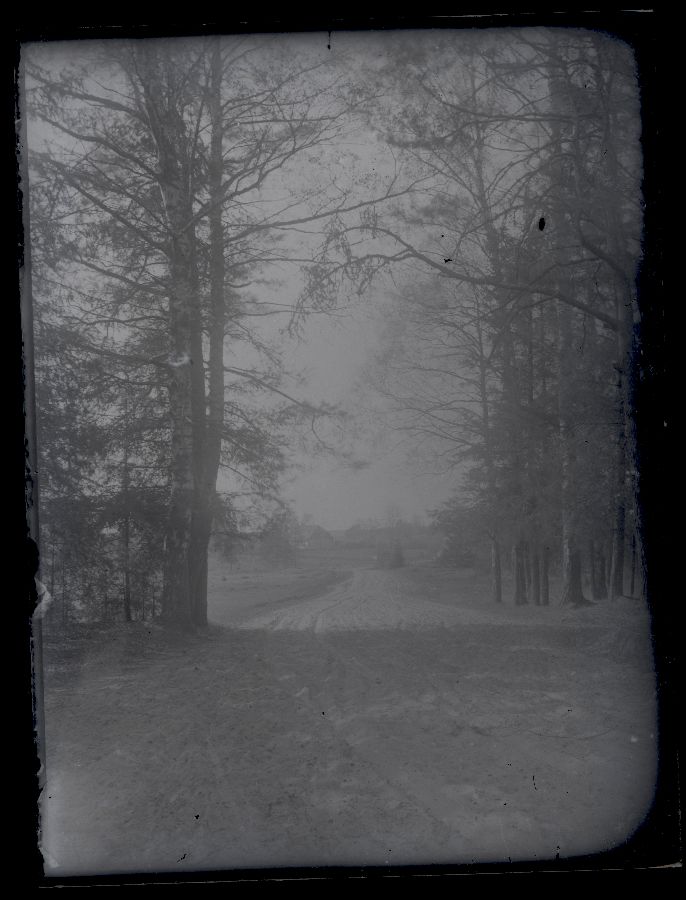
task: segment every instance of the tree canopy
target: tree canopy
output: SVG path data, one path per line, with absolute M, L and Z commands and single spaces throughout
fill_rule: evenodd
M 25 48 L 24 85 L 27 121 L 32 267 L 46 555 L 76 609 L 108 602 L 111 587 L 131 617 L 131 578 L 142 585 L 141 616 L 159 609 L 167 622 L 187 627 L 206 624 L 208 546 L 214 522 L 235 522 L 250 499 L 273 531 L 284 512 L 279 483 L 300 429 L 324 447 L 314 424 L 337 411 L 298 396 L 284 381 L 279 327 L 296 331 L 310 313 L 385 293 L 386 334 L 379 351 L 376 388 L 385 397 L 390 423 L 431 466 L 454 475 L 454 496 L 437 515 L 442 523 L 471 521 L 492 547 L 494 599 L 502 600 L 501 559 L 506 552 L 514 559 L 515 602 L 548 603 L 548 567 L 561 559 L 564 603 L 584 604 L 583 568 L 593 597 L 624 593 L 625 550 L 639 539 L 633 458 L 632 389 L 639 318 L 635 291 L 642 229 L 640 114 L 635 62 L 627 44 L 597 32 L 567 28 L 382 34 L 336 55 L 301 37 L 251 36 L 100 42 Z M 217 495 L 218 478 L 232 487 Z

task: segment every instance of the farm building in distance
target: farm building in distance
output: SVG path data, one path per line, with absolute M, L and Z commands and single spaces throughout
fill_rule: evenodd
M 335 542 L 334 536 L 319 525 L 309 525 L 300 527 L 296 539 L 296 545 L 298 549 L 314 549 L 331 547 Z

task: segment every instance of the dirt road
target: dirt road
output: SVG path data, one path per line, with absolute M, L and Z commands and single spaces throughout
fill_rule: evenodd
M 219 624 L 248 629 L 310 631 L 321 633 L 330 631 L 417 628 L 430 628 L 469 624 L 485 624 L 493 621 L 493 617 L 457 603 L 448 605 L 434 601 L 409 583 L 401 570 L 359 568 L 351 571 L 337 584 L 317 597 L 306 600 L 292 599 L 271 604 L 257 612 L 241 609 L 237 612 L 230 608 L 215 604 L 212 609 L 212 619 Z
M 560 610 L 524 610 L 432 601 L 406 571 L 359 570 L 315 599 L 258 603 L 250 613 L 217 603 L 212 611 L 223 627 L 176 645 L 155 628 L 128 627 L 88 652 L 76 674 L 47 680 L 48 774 L 44 823 L 45 847 L 51 870 L 56 873 L 311 865 L 392 865 L 551 858 L 601 850 L 624 840 L 645 815 L 652 791 L 655 755 L 653 680 L 645 658 L 621 662 L 597 643 L 601 630 L 566 622 Z

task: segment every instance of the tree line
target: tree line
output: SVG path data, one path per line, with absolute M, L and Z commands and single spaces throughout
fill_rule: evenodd
M 340 134 L 358 98 L 324 63 L 293 54 L 277 41 L 248 38 L 82 44 L 72 60 L 29 51 L 25 82 L 26 105 L 32 133 L 29 143 L 31 238 L 42 462 L 43 560 L 51 571 L 57 555 L 63 593 L 104 595 L 112 566 L 129 573 L 132 552 L 138 555 L 135 571 L 156 582 L 165 620 L 187 627 L 206 623 L 207 557 L 213 520 L 235 521 L 230 497 L 219 498 L 216 488 L 220 470 L 234 474 L 237 493 L 275 499 L 283 461 L 284 430 L 299 416 L 311 421 L 328 412 L 289 395 L 283 386 L 279 350 L 263 338 L 256 322 L 280 314 L 279 303 L 263 303 L 257 288 L 265 266 L 291 260 L 283 235 L 341 210 L 340 198 L 328 205 L 322 187 L 288 194 L 284 171 Z M 294 304 L 291 319 L 303 312 Z M 137 585 L 146 594 L 153 585 Z
M 422 203 L 405 204 L 394 221 L 375 222 L 379 267 L 402 266 L 407 278 L 390 300 L 386 345 L 378 376 L 379 389 L 387 399 L 393 422 L 438 470 L 456 472 L 456 493 L 436 514 L 436 521 L 454 534 L 477 529 L 491 542 L 493 598 L 502 601 L 502 553 L 512 554 L 516 603 L 548 604 L 550 565 L 561 560 L 563 604 L 586 605 L 583 571 L 593 600 L 637 592 L 640 575 L 640 534 L 633 415 L 640 318 L 636 293 L 642 222 L 639 86 L 631 48 L 614 38 L 591 32 L 532 30 L 504 42 L 498 34 L 487 32 L 465 43 L 456 61 L 448 43 L 437 42 L 428 54 L 408 48 L 415 78 L 411 102 L 387 122 L 387 139 L 434 177 Z
M 626 551 L 639 533 L 633 460 L 632 383 L 639 320 L 635 286 L 641 248 L 641 165 L 637 81 L 630 47 L 586 30 L 493 30 L 476 33 L 432 32 L 420 40 L 402 34 L 380 37 L 379 52 L 327 57 L 268 38 L 119 41 L 85 45 L 73 61 L 28 51 L 24 87 L 29 124 L 30 205 L 41 486 L 43 577 L 55 595 L 106 602 L 113 585 L 128 618 L 133 604 L 184 629 L 206 624 L 208 547 L 212 530 L 237 531 L 247 502 L 279 505 L 279 480 L 299 428 L 316 435 L 315 422 L 333 410 L 304 401 L 286 388 L 279 350 L 266 325 L 285 313 L 289 326 L 350 296 L 389 294 L 387 334 L 380 349 L 377 385 L 392 412 L 392 423 L 438 467 L 455 472 L 455 496 L 437 516 L 445 527 L 478 526 L 491 544 L 494 599 L 502 600 L 502 555 L 513 552 L 517 602 L 547 603 L 550 560 L 562 559 L 565 603 L 584 604 L 583 568 L 596 598 L 625 593 Z M 395 164 L 357 180 L 365 159 L 351 176 L 337 150 L 351 133 L 387 147 Z M 297 296 L 279 305 L 269 273 L 286 266 L 302 268 Z M 230 478 L 231 491 L 217 492 L 220 475 Z

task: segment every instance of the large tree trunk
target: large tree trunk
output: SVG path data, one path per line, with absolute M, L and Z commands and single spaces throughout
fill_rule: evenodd
M 61 596 L 61 614 L 62 626 L 66 627 L 68 620 L 67 597 L 68 593 L 67 588 L 67 570 L 63 560 L 62 573 Z
M 610 599 L 614 599 L 624 594 L 625 545 L 626 537 L 626 435 L 624 390 L 623 379 L 620 374 L 617 386 L 617 399 L 619 426 L 619 433 L 617 439 L 617 447 L 614 462 L 614 483 L 613 487 L 614 517 L 612 536 L 612 547 L 609 586 Z M 623 360 L 620 365 L 624 364 Z
M 193 513 L 192 533 L 190 547 L 189 560 L 191 599 L 191 617 L 194 625 L 201 627 L 207 625 L 207 598 L 209 546 L 211 531 L 211 513 L 207 508 L 205 503 L 195 503 Z
M 502 569 L 500 543 L 497 536 L 495 507 L 496 499 L 496 480 L 494 464 L 491 431 L 489 398 L 487 372 L 488 363 L 483 341 L 483 336 L 479 302 L 477 296 L 476 301 L 477 314 L 475 323 L 478 342 L 479 358 L 479 382 L 484 459 L 487 478 L 487 505 L 490 511 L 491 565 L 491 586 L 492 598 L 495 603 L 502 603 Z
M 588 560 L 589 582 L 591 593 L 591 597 L 593 601 L 598 600 L 597 564 L 596 563 L 595 542 L 591 537 L 588 542 Z
M 577 394 L 580 358 L 575 312 L 565 300 L 557 299 L 556 303 L 558 338 L 558 415 L 559 420 L 563 572 L 562 603 L 577 606 L 588 604 L 583 592 L 582 579 L 580 503 L 587 476 L 582 467 L 583 450 L 577 430 L 582 411 Z M 574 211 L 578 201 L 574 155 L 578 150 L 576 126 L 576 108 L 570 99 L 567 76 L 567 58 L 560 48 L 562 37 L 556 33 L 550 34 L 549 84 L 552 108 L 555 114 L 551 122 L 551 149 L 552 153 L 550 193 L 553 233 L 553 258 L 561 269 L 557 276 L 561 293 L 585 289 L 581 284 L 575 284 L 572 271 L 568 269 L 569 247 L 575 246 Z
M 524 540 L 523 545 L 523 559 L 525 582 L 525 596 L 529 596 L 532 584 L 531 557 L 529 542 Z
M 131 603 L 131 574 L 130 551 L 130 525 L 129 502 L 129 487 L 130 483 L 128 431 L 129 427 L 128 414 L 128 396 L 124 397 L 124 430 L 125 428 L 122 482 L 122 498 L 124 509 L 124 515 L 122 523 L 122 533 L 124 580 L 124 618 L 127 623 L 132 620 Z
M 589 539 L 588 546 L 588 554 L 589 574 L 591 590 L 591 596 L 594 601 L 598 601 L 607 598 L 606 559 L 602 546 L 597 544 L 593 539 Z
M 643 546 L 640 533 L 639 531 L 636 536 L 636 583 L 635 588 L 637 597 L 641 599 L 646 599 L 645 574 L 645 560 Z
M 50 578 L 50 592 L 51 596 L 55 597 L 55 567 L 56 545 L 56 541 L 54 536 L 52 536 L 51 543 L 51 555 Z
M 209 536 L 211 531 L 212 505 L 207 478 L 207 464 L 208 442 L 206 380 L 203 350 L 202 316 L 196 288 L 192 300 L 193 304 L 191 322 L 191 366 L 193 469 L 193 497 L 191 517 L 189 552 L 189 575 L 191 619 L 195 626 L 207 625 L 207 592 Z M 197 273 L 195 258 L 192 266 Z
M 131 599 L 130 544 L 130 518 L 127 512 L 124 518 L 122 529 L 123 551 L 124 583 L 124 594 L 123 598 L 124 614 L 124 618 L 126 622 L 132 622 Z
M 625 510 L 624 503 L 620 501 L 616 506 L 613 534 L 610 579 L 610 599 L 615 599 L 624 595 L 625 541 Z
M 170 501 L 165 546 L 164 582 L 161 613 L 167 623 L 189 628 L 192 622 L 190 571 L 191 522 L 194 497 L 194 477 L 195 471 L 192 367 L 193 357 L 193 315 L 197 307 L 197 279 L 194 267 L 194 234 L 189 226 L 192 210 L 184 187 L 185 175 L 174 151 L 174 139 L 179 139 L 176 133 L 170 137 L 165 130 L 165 123 L 158 120 L 156 111 L 151 111 L 151 118 L 156 124 L 161 171 L 160 181 L 171 234 L 168 249 L 170 281 L 168 326 L 170 341 L 168 391 L 171 428 Z
M 549 606 L 549 577 L 550 555 L 550 548 L 545 544 L 541 556 L 541 604 L 545 606 Z
M 191 513 L 193 498 L 193 443 L 190 402 L 190 381 L 188 365 L 182 364 L 172 369 L 168 388 L 171 424 L 170 500 L 165 542 L 164 569 L 164 579 L 162 597 L 162 616 L 168 624 L 188 626 L 191 620 L 189 572 L 189 555 L 191 531 Z M 181 305 L 171 300 L 172 353 L 176 359 L 182 359 L 184 354 L 189 354 L 190 340 L 183 340 L 186 329 L 183 324 L 179 327 L 180 310 L 172 307 Z
M 192 179 L 188 166 L 189 158 L 185 125 L 177 107 L 176 89 L 169 82 L 169 72 L 154 45 L 136 46 L 138 66 L 145 75 L 142 79 L 145 108 L 158 151 L 159 167 L 158 180 L 163 199 L 168 228 L 167 253 L 169 272 L 169 367 L 168 392 L 171 427 L 170 502 L 165 544 L 164 582 L 162 600 L 162 616 L 167 623 L 191 629 L 195 617 L 192 586 L 197 544 L 193 536 L 198 476 L 198 446 L 202 447 L 203 429 L 199 406 L 204 404 L 202 345 L 200 328 L 195 230 L 193 226 Z
M 616 393 L 617 439 L 614 463 L 614 482 L 613 489 L 614 513 L 609 591 L 610 600 L 624 595 L 626 524 L 629 488 L 627 482 L 627 464 L 632 454 L 630 411 L 631 407 L 630 398 L 633 386 L 634 358 L 632 351 L 634 327 L 636 260 L 626 254 L 626 246 L 621 238 L 622 228 L 618 207 L 611 203 L 606 210 L 606 230 L 614 264 L 616 329 Z M 617 146 L 616 141 L 608 140 L 604 158 L 608 179 L 616 178 L 618 169 Z M 611 119 L 617 113 L 608 108 L 607 113 L 608 120 L 607 127 L 609 134 L 613 131 Z
M 627 498 L 626 471 L 626 415 L 624 367 L 627 363 L 625 342 L 620 334 L 617 349 L 619 357 L 616 396 L 618 423 L 618 430 L 613 477 L 613 498 L 614 514 L 609 589 L 610 600 L 624 594 L 625 543 L 626 539 L 626 502 Z
M 597 552 L 596 580 L 597 586 L 597 599 L 606 599 L 608 595 L 607 588 L 607 563 L 605 549 L 601 546 Z
M 562 605 L 571 605 L 576 607 L 580 606 L 589 605 L 589 602 L 583 593 L 582 580 L 581 551 L 576 547 L 567 545 L 565 549 L 564 558 L 564 585 L 562 601 Z
M 581 558 L 580 526 L 578 518 L 579 486 L 577 482 L 581 475 L 578 469 L 575 429 L 575 414 L 576 410 L 574 384 L 576 366 L 572 310 L 564 303 L 558 301 L 559 357 L 558 410 L 561 454 L 562 518 L 563 576 L 562 603 L 576 606 L 587 605 L 589 602 L 583 593 Z
M 521 540 L 516 543 L 514 550 L 514 567 L 515 595 L 514 599 L 515 605 L 523 605 L 527 604 L 526 574 L 525 543 Z
M 192 583 L 192 606 L 194 623 L 201 626 L 207 624 L 207 597 L 208 561 L 218 474 L 220 465 L 224 419 L 224 343 L 226 316 L 224 240 L 222 216 L 223 132 L 221 101 L 222 64 L 219 40 L 215 40 L 211 59 L 210 110 L 212 129 L 210 138 L 209 183 L 211 205 L 208 217 L 210 242 L 210 281 L 208 398 L 205 393 L 205 372 L 196 373 L 196 388 L 194 396 L 196 429 L 196 491 L 193 522 Z M 201 353 L 201 338 L 199 333 L 198 338 Z
M 540 549 L 538 544 L 534 544 L 532 549 L 531 560 L 531 570 L 532 578 L 531 585 L 532 601 L 537 606 L 541 604 L 541 562 Z
M 495 603 L 502 603 L 502 580 L 501 561 L 500 546 L 497 539 L 494 535 L 491 540 L 491 562 L 492 584 L 492 597 Z

